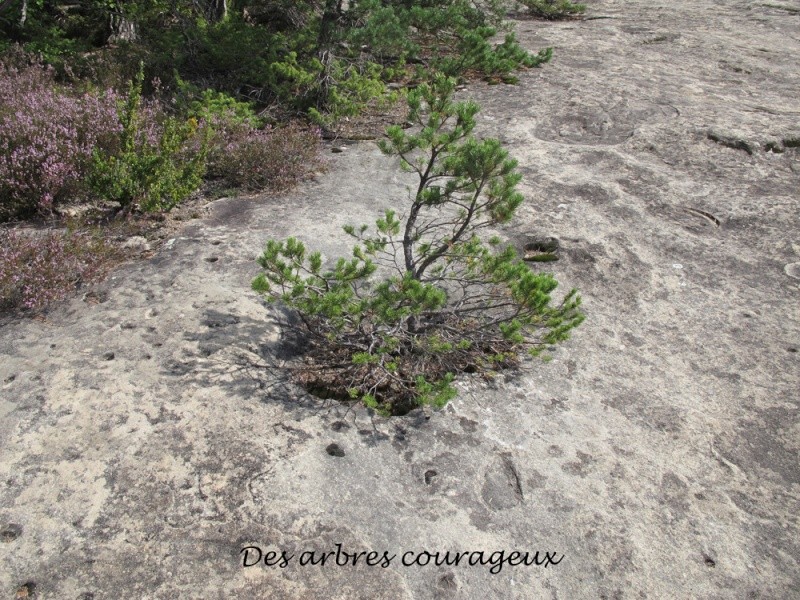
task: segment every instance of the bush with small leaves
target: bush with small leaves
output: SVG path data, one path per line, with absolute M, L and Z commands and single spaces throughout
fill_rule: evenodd
M 453 102 L 455 79 L 438 76 L 431 85 L 421 85 L 409 94 L 410 120 L 416 128 L 390 127 L 380 149 L 386 154 L 399 157 L 403 168 L 417 175 L 418 185 L 403 218 L 391 209 L 375 222 L 376 228 L 348 226 L 344 231 L 358 240 L 351 258 L 340 258 L 327 268 L 320 252 L 308 253 L 304 244 L 295 238 L 268 242 L 259 262 L 262 270 L 253 283 L 254 289 L 297 312 L 301 330 L 308 335 L 308 363 L 297 370 L 297 380 L 309 389 L 325 389 L 328 396 L 354 399 L 386 414 L 402 414 L 425 403 L 440 408 L 454 396 L 453 380 L 458 373 L 488 371 L 513 365 L 521 354 L 539 355 L 546 347 L 561 341 L 582 321 L 579 297 L 574 289 L 554 303 L 552 295 L 558 284 L 552 274 L 535 272 L 495 235 L 486 240 L 479 235 L 484 229 L 508 222 L 524 198 L 515 189 L 521 178 L 516 171 L 517 164 L 495 139 L 478 140 L 472 134 L 479 108 L 474 102 Z
M 205 170 L 211 130 L 192 118 L 185 120 L 166 116 L 161 123 L 145 119 L 146 111 L 142 109 L 142 84 L 144 76 L 141 68 L 139 74 L 130 84 L 126 100 L 119 105 L 118 116 L 121 127 L 119 147 L 109 151 L 95 149 L 89 182 L 94 192 L 103 199 L 118 202 L 125 211 L 135 207 L 145 211 L 169 210 L 200 187 Z M 148 132 L 147 125 L 154 129 Z

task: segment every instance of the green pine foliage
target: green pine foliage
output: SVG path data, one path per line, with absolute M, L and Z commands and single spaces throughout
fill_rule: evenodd
M 211 89 L 200 90 L 196 86 L 177 78 L 180 93 L 181 111 L 190 118 L 212 124 L 222 123 L 255 128 L 261 127 L 263 123 L 256 113 L 252 102 L 243 101 L 233 97 L 228 94 Z
M 568 0 L 518 0 L 526 6 L 531 14 L 538 17 L 551 20 L 562 19 L 577 16 L 583 14 L 586 9 L 586 4 L 574 3 Z
M 497 237 L 483 239 L 482 230 L 508 222 L 524 199 L 516 189 L 521 177 L 516 170 L 517 164 L 495 139 L 478 140 L 472 135 L 479 107 L 473 102 L 453 102 L 456 79 L 438 76 L 432 84 L 421 85 L 407 96 L 413 129 L 389 128 L 380 149 L 387 155 L 399 157 L 402 168 L 417 175 L 418 184 L 410 206 L 403 208 L 404 219 L 388 209 L 371 230 L 367 225 L 346 227 L 344 231 L 358 241 L 351 256 L 327 265 L 320 252 L 309 252 L 297 238 L 268 242 L 259 262 L 262 269 L 252 288 L 296 310 L 309 341 L 308 365 L 298 371 L 298 380 L 310 389 L 326 388 L 331 396 L 362 400 L 365 405 L 388 414 L 401 414 L 420 405 L 444 406 L 455 394 L 454 377 L 461 372 L 487 372 L 515 364 L 522 352 L 535 356 L 551 345 L 564 340 L 583 319 L 578 293 L 573 289 L 557 302 L 552 301 L 557 282 L 551 274 L 532 271 L 509 246 L 504 248 Z

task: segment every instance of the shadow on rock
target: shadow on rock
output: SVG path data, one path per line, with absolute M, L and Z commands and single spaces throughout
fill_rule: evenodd
M 235 397 L 250 402 L 255 401 L 283 404 L 291 412 L 312 413 L 328 410 L 337 402 L 317 399 L 292 382 L 291 371 L 296 367 L 306 343 L 292 324 L 291 315 L 278 313 L 273 321 L 260 320 L 245 316 L 209 309 L 204 313 L 199 330 L 184 332 L 181 355 L 166 362 L 162 371 L 165 376 L 180 379 L 183 386 L 196 385 L 203 388 L 216 387 L 222 389 L 227 397 Z

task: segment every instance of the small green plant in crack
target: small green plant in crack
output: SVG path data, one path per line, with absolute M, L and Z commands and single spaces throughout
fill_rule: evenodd
M 417 185 L 403 216 L 388 209 L 371 230 L 367 225 L 344 227 L 358 242 L 349 258 L 340 258 L 326 269 L 320 252 L 309 252 L 300 240 L 269 241 L 258 262 L 263 269 L 253 282 L 254 289 L 296 311 L 300 326 L 309 341 L 305 364 L 295 369 L 296 380 L 310 390 L 327 389 L 326 396 L 358 402 L 385 414 L 403 414 L 420 405 L 443 406 L 455 396 L 454 379 L 461 372 L 490 372 L 517 364 L 522 354 L 539 355 L 546 347 L 566 339 L 583 318 L 576 289 L 554 302 L 551 295 L 558 285 L 553 275 L 532 271 L 510 247 L 503 247 L 498 236 L 480 236 L 487 228 L 508 222 L 524 199 L 516 189 L 521 177 L 516 170 L 517 164 L 496 139 L 477 139 L 472 135 L 479 107 L 473 102 L 453 102 L 455 79 L 439 76 L 433 83 L 419 86 L 408 95 L 412 128 L 390 127 L 380 149 L 387 155 L 399 157 L 401 166 L 416 175 Z
M 575 3 L 565 0 L 520 0 L 521 3 L 527 7 L 530 14 L 537 17 L 550 20 L 562 19 L 579 16 L 585 12 L 586 8 L 586 4 Z

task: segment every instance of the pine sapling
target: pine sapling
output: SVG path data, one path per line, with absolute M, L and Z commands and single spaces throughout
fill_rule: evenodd
M 296 379 L 308 389 L 325 389 L 328 396 L 356 400 L 387 414 L 401 414 L 423 404 L 441 407 L 455 395 L 454 377 L 463 372 L 485 372 L 516 365 L 521 354 L 539 355 L 545 348 L 566 339 L 583 318 L 576 289 L 555 303 L 551 295 L 559 284 L 551 274 L 535 272 L 496 236 L 481 236 L 485 230 L 508 222 L 524 199 L 516 189 L 521 178 L 516 163 L 495 139 L 478 140 L 472 135 L 479 107 L 473 102 L 453 102 L 454 79 L 441 76 L 409 93 L 408 101 L 413 128 L 390 127 L 380 147 L 385 154 L 398 157 L 402 168 L 417 175 L 417 187 L 402 216 L 390 209 L 376 221 L 375 228 L 347 226 L 344 231 L 358 241 L 350 258 L 340 258 L 327 268 L 320 252 L 308 253 L 304 244 L 295 238 L 268 242 L 259 262 L 262 270 L 253 283 L 253 288 L 295 310 L 310 344 L 305 364 L 296 369 Z

